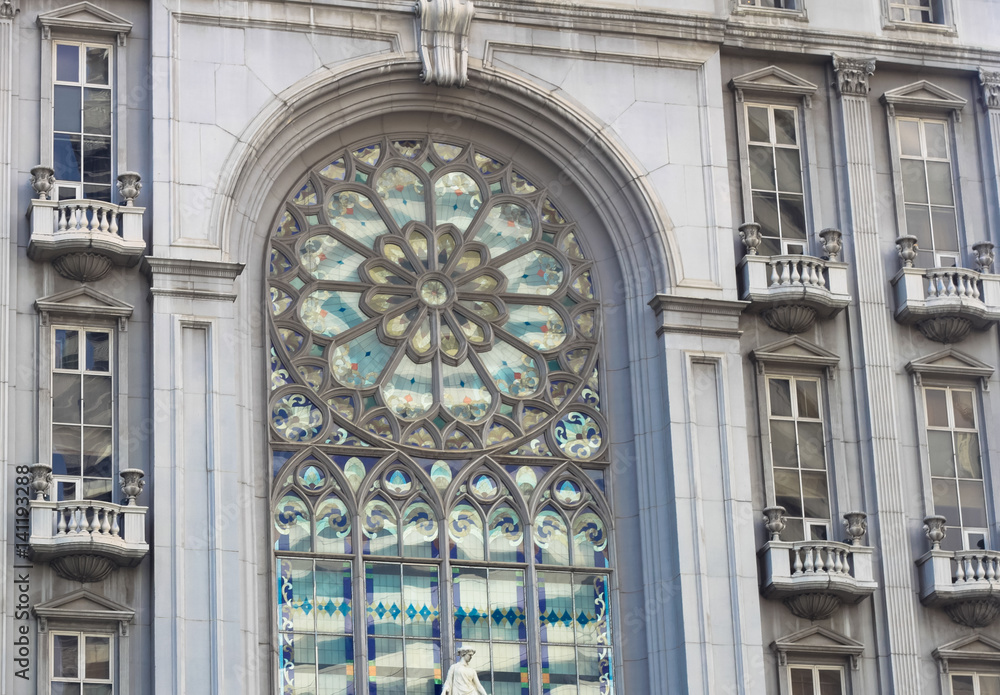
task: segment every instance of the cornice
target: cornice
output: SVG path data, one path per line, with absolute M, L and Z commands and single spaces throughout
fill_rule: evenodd
M 181 275 L 197 277 L 208 277 L 221 278 L 233 280 L 241 274 L 245 266 L 241 263 L 168 258 L 144 256 L 142 262 L 142 270 L 150 277 L 157 275 Z

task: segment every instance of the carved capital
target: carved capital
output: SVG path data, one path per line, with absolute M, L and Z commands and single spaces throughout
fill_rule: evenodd
M 449 87 L 464 87 L 468 80 L 468 36 L 475 9 L 472 0 L 418 0 L 414 10 L 420 20 L 420 53 L 423 70 L 421 76 L 423 83 Z
M 12 19 L 16 12 L 11 3 L 10 0 L 3 0 L 2 4 L 0 4 L 0 19 Z
M 838 92 L 842 95 L 855 95 L 866 96 L 870 90 L 869 79 L 874 72 L 876 64 L 875 58 L 846 58 L 833 55 L 833 66 L 837 76 L 837 84 Z
M 986 71 L 980 67 L 979 72 L 980 83 L 982 91 L 982 102 L 986 109 L 1000 109 L 1000 71 Z

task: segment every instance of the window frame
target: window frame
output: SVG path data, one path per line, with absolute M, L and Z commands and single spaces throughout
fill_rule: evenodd
M 792 673 L 793 669 L 806 670 L 811 671 L 813 678 L 813 693 L 819 693 L 819 673 L 822 671 L 836 671 L 840 676 L 841 691 L 840 695 L 847 695 L 848 680 L 843 665 L 832 665 L 816 663 L 799 663 L 791 660 L 785 667 L 785 682 L 788 695 L 794 695 L 792 680 Z
M 950 671 L 944 676 L 947 678 L 946 687 L 946 695 L 954 695 L 953 683 L 952 680 L 954 676 L 973 676 L 974 695 L 980 695 L 981 692 L 979 679 L 983 676 L 1000 679 L 1000 672 L 986 672 L 979 670 L 960 669 L 956 671 Z
M 45 676 L 46 691 L 51 692 L 53 683 L 81 684 L 81 689 L 84 684 L 112 685 L 112 695 L 118 692 L 115 676 L 117 664 L 115 659 L 117 644 L 115 633 L 89 630 L 76 630 L 59 628 L 49 631 L 47 641 L 49 658 L 48 671 Z M 53 671 L 55 664 L 55 639 L 57 635 L 70 635 L 78 638 L 78 671 L 81 675 L 75 679 L 71 679 L 55 676 Z M 109 679 L 90 679 L 85 676 L 85 650 L 83 646 L 87 637 L 107 638 L 109 642 Z
M 779 17 L 799 21 L 808 21 L 806 5 L 807 0 L 791 0 L 796 7 L 790 8 L 783 7 L 779 8 L 744 4 L 742 0 L 731 0 L 730 11 L 733 16 L 750 18 L 756 15 L 764 17 Z M 756 3 L 761 0 L 752 0 Z M 785 3 L 790 0 L 781 0 Z
M 949 35 L 957 35 L 955 19 L 955 9 L 951 0 L 931 0 L 931 7 L 932 19 L 936 14 L 940 21 L 922 22 L 917 22 L 907 19 L 900 20 L 891 18 L 893 6 L 905 4 L 905 0 L 881 0 L 882 28 L 889 30 L 906 30 L 927 31 Z

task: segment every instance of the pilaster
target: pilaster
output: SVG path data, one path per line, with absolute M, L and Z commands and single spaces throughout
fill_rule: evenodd
M 880 648 L 879 653 L 892 682 L 882 685 L 893 692 L 918 695 L 921 691 L 916 617 L 902 468 L 898 447 L 899 435 L 895 417 L 899 411 L 895 401 L 891 312 L 885 303 L 887 280 L 880 243 L 876 181 L 876 167 L 869 99 L 869 79 L 875 69 L 875 58 L 844 58 L 834 55 L 833 62 L 842 112 L 850 210 L 849 219 L 856 252 L 858 313 L 860 318 L 862 383 L 857 387 L 866 394 L 867 407 L 861 409 L 869 417 L 860 424 L 870 437 L 870 450 L 861 452 L 872 474 L 875 500 L 877 528 L 882 554 L 881 568 L 884 605 L 881 623 L 888 649 Z
M 985 179 L 989 188 L 988 199 L 988 217 L 991 229 L 981 236 L 986 240 L 995 241 L 990 232 L 997 229 L 1000 224 L 1000 71 L 987 71 L 980 68 L 979 73 L 981 92 L 981 102 L 986 114 L 988 137 L 987 139 L 990 153 L 990 157 L 985 157 Z

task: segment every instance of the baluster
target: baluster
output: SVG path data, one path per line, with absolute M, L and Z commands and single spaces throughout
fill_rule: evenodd
M 984 559 L 982 556 L 975 556 L 976 564 L 976 580 L 980 581 L 984 578 L 986 573 Z
M 80 206 L 74 205 L 72 209 L 73 219 L 71 229 L 73 231 L 79 231 L 81 228 L 81 216 L 84 214 Z
M 963 558 L 964 562 L 964 569 L 966 581 L 970 582 L 975 580 L 975 573 L 973 567 L 973 558 L 970 556 L 966 556 Z
M 100 528 L 99 511 L 101 510 L 97 507 L 91 506 L 88 511 L 90 511 L 92 515 L 89 527 L 89 533 L 94 534 L 99 532 Z
M 814 572 L 815 566 L 813 555 L 813 548 L 810 546 L 805 548 L 804 570 L 806 573 L 810 573 Z
M 963 558 L 960 557 L 956 559 L 955 582 L 963 582 L 965 578 L 964 565 Z
M 794 548 L 792 552 L 793 552 L 794 556 L 794 561 L 793 566 L 794 570 L 793 575 L 797 575 L 802 573 L 803 569 L 803 564 L 802 559 L 800 554 L 802 549 L 798 548 Z
M 850 559 L 850 551 L 846 549 L 843 553 L 843 563 L 842 574 L 849 575 L 851 570 L 849 559 Z
M 819 287 L 823 285 L 822 278 L 822 274 L 820 265 L 816 263 L 810 263 L 811 283 L 813 285 Z
M 835 550 L 835 558 L 834 573 L 841 574 L 843 570 L 842 554 L 844 554 L 839 550 Z
M 111 212 L 106 209 L 102 209 L 101 226 L 100 228 L 102 233 L 107 233 L 110 227 L 109 218 Z
M 94 205 L 89 205 L 88 208 L 90 215 L 90 224 L 89 228 L 91 232 L 96 232 L 100 230 L 99 216 L 100 208 Z
M 109 213 L 110 223 L 109 232 L 114 235 L 118 235 L 119 228 L 117 219 L 118 217 L 117 211 L 113 213 Z
M 987 556 L 985 557 L 986 565 L 986 580 L 993 581 L 996 576 L 995 563 L 995 558 Z
M 66 509 L 57 509 L 58 518 L 57 527 L 57 535 L 65 535 L 67 530 L 67 524 L 65 514 Z
M 771 282 L 770 286 L 775 287 L 780 284 L 780 280 L 778 270 L 778 262 L 772 262 L 770 268 L 771 266 Z
M 782 267 L 780 279 L 780 285 L 784 286 L 789 284 L 790 274 L 790 266 L 791 264 L 787 261 L 780 261 Z
M 799 261 L 792 261 L 787 264 L 791 267 L 791 271 L 790 278 L 791 284 L 799 284 L 801 277 L 799 270 Z
M 57 231 L 60 232 L 66 231 L 68 222 L 67 217 L 67 211 L 65 207 L 57 209 Z
M 79 506 L 74 506 L 72 515 L 71 524 L 71 529 L 72 533 L 76 534 L 80 533 L 81 523 L 81 510 Z
M 802 283 L 807 286 L 810 286 L 814 284 L 814 268 L 812 263 L 804 260 L 802 263 Z
M 979 280 L 970 278 L 969 282 L 971 289 L 971 295 L 973 299 L 980 299 L 981 295 L 981 292 L 979 288 Z
M 937 292 L 936 279 L 935 274 L 929 273 L 927 276 L 928 280 L 927 291 L 927 297 L 932 298 L 937 296 Z
M 118 512 L 114 510 L 110 512 L 112 521 L 111 522 L 111 535 L 117 537 L 119 536 L 120 529 L 118 521 Z
M 946 295 L 950 297 L 956 296 L 957 292 L 955 282 L 955 278 L 953 274 L 949 272 L 946 277 L 947 281 Z
M 108 510 L 102 510 L 101 533 L 102 535 L 106 535 L 110 529 L 110 524 L 108 518 Z

